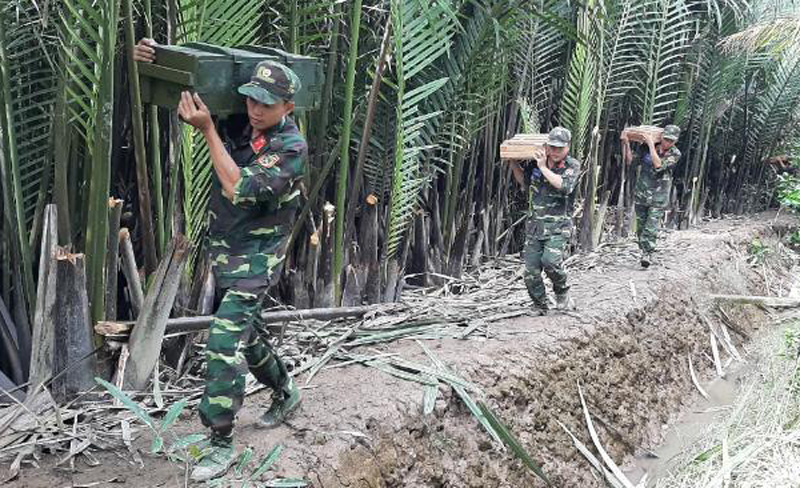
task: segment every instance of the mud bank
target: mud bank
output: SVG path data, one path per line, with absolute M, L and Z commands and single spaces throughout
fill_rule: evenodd
M 619 464 L 660 442 L 665 427 L 696 395 L 687 363 L 690 354 L 698 374 L 709 379 L 713 373 L 708 327 L 702 316 L 718 322 L 722 313 L 707 299 L 710 293 L 749 294 L 774 294 L 787 287 L 781 280 L 792 263 L 779 244 L 789 222 L 772 225 L 727 222 L 669 235 L 657 267 L 644 272 L 636 269 L 634 261 L 619 269 L 591 270 L 575 274 L 573 290 L 579 305 L 579 316 L 520 319 L 509 325 L 533 328 L 537 331 L 496 349 L 488 358 L 485 351 L 457 359 L 448 354 L 466 376 L 486 389 L 493 407 L 558 487 L 587 487 L 602 486 L 556 421 L 562 422 L 586 444 L 591 445 L 582 415 L 576 384 L 580 383 L 606 449 Z M 373 442 L 362 442 L 340 456 L 340 466 L 320 479 L 321 486 L 377 487 L 381 486 L 524 487 L 545 486 L 519 462 L 495 447 L 457 397 L 444 398 L 433 416 L 410 415 L 394 425 L 377 424 L 367 431 Z M 751 306 L 731 305 L 722 307 L 740 334 L 730 332 L 737 347 L 746 351 L 748 341 L 765 322 L 765 312 Z

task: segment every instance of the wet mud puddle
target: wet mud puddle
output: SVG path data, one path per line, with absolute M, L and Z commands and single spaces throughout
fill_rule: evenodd
M 635 456 L 634 460 L 626 465 L 623 471 L 633 483 L 639 483 L 647 475 L 646 486 L 652 487 L 660 477 L 666 475 L 673 466 L 676 458 L 692 447 L 693 443 L 703 436 L 708 426 L 713 424 L 729 412 L 740 391 L 740 387 L 753 368 L 746 363 L 738 363 L 730 367 L 723 378 L 717 377 L 713 380 L 702 385 L 710 397 L 706 399 L 700 396 L 681 412 L 674 422 L 664 426 L 665 431 L 662 443 L 653 450 L 643 449 Z

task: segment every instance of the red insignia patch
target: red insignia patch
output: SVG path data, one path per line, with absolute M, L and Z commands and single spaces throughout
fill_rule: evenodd
M 250 143 L 253 150 L 256 154 L 260 153 L 268 143 L 266 136 L 263 133 L 258 135 L 255 139 L 252 139 Z

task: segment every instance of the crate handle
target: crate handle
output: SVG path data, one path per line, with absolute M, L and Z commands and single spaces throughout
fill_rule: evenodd
M 143 63 L 139 62 L 139 72 L 141 76 L 162 80 L 189 87 L 194 87 L 195 83 L 193 73 L 185 71 L 167 67 L 149 63 Z

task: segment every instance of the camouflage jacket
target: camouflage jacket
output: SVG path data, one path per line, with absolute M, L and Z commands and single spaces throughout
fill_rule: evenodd
M 234 161 L 241 169 L 241 177 L 235 188 L 235 195 L 226 196 L 215 171 L 212 177 L 212 186 L 209 204 L 209 247 L 213 264 L 219 279 L 227 277 L 232 279 L 265 273 L 275 265 L 268 260 L 282 260 L 285 246 L 293 226 L 299 204 L 299 181 L 305 171 L 308 145 L 293 120 L 288 118 L 251 141 L 252 129 L 249 124 L 238 130 L 231 130 L 223 134 L 226 148 Z
M 559 166 L 550 169 L 555 173 L 561 176 L 563 180 L 562 187 L 557 189 L 551 185 L 537 167 L 532 170 L 529 189 L 529 198 L 531 217 L 531 227 L 532 237 L 543 238 L 558 234 L 568 234 L 572 228 L 572 215 L 574 197 L 573 192 L 576 186 L 580 173 L 580 162 L 569 155 Z
M 669 202 L 672 180 L 672 172 L 681 157 L 681 152 L 673 145 L 661 158 L 661 166 L 658 170 L 654 168 L 649 150 L 645 147 L 634 155 L 634 162 L 641 167 L 636 185 L 635 198 L 636 204 L 662 208 L 667 206 Z

